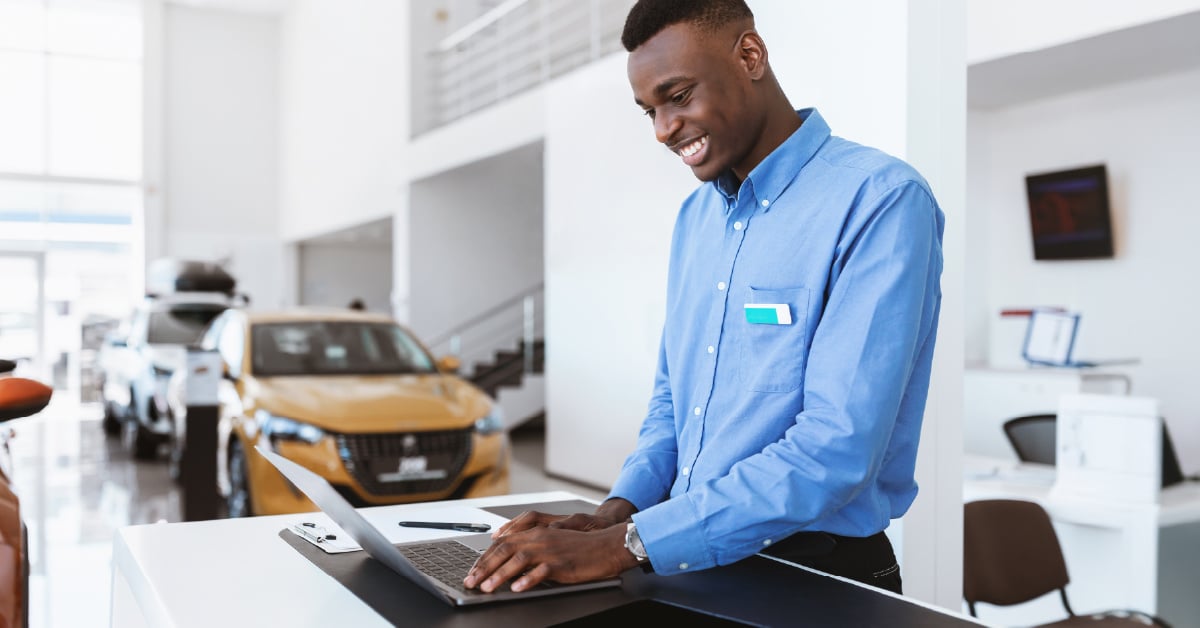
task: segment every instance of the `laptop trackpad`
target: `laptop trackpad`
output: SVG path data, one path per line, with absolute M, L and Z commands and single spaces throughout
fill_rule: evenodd
M 647 599 L 643 599 L 604 610 L 597 613 L 554 625 L 550 628 L 606 628 L 619 625 L 643 625 L 686 626 L 690 628 L 719 628 L 749 626 L 753 625 L 696 611 L 682 607 Z
M 492 544 L 492 539 L 491 534 L 487 533 L 476 534 L 453 537 L 448 540 L 454 540 L 478 552 L 485 550 Z

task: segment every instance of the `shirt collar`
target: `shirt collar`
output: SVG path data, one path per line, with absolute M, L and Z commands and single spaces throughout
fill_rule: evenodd
M 831 129 L 814 107 L 796 111 L 802 122 L 800 127 L 751 171 L 743 185 L 749 184 L 758 201 L 768 201 L 763 211 L 769 211 L 775 200 L 785 189 L 831 135 Z M 739 193 L 735 176 L 728 170 L 712 182 L 718 192 L 730 200 L 736 199 Z

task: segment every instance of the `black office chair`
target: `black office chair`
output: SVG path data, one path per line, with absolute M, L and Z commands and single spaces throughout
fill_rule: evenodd
M 1003 429 L 1019 460 L 1029 462 L 1052 465 L 1056 464 L 1056 414 L 1037 414 L 1010 419 L 1004 423 Z M 1185 478 L 1164 419 L 1162 423 L 1162 442 L 1161 469 L 1162 487 L 1167 487 L 1191 478 Z
M 1003 429 L 1019 460 L 1023 462 L 1031 462 L 1052 465 L 1056 463 L 1056 414 L 1037 414 L 1014 418 L 1004 422 Z
M 1138 611 L 1118 610 L 1077 616 L 1069 604 L 1065 588 L 1070 581 L 1060 546 L 1049 517 L 1042 507 L 1033 502 L 1013 500 L 982 500 L 967 503 L 964 508 L 964 551 L 963 592 L 970 614 L 976 616 L 976 604 L 980 602 L 1001 606 L 1020 604 L 1057 590 L 1068 618 L 1039 626 L 1139 626 L 1170 626 L 1161 619 Z

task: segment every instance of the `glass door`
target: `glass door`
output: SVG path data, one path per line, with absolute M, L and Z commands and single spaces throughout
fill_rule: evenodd
M 18 363 L 17 374 L 45 380 L 44 287 L 45 266 L 43 254 L 23 252 L 0 252 L 0 359 L 12 360 Z

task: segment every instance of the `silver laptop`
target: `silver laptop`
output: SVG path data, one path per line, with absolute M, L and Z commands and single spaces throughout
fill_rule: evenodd
M 507 585 L 491 593 L 464 588 L 462 581 L 477 558 L 491 543 L 491 534 L 479 534 L 435 541 L 393 544 L 333 488 L 325 479 L 300 465 L 258 445 L 257 450 L 364 549 L 367 554 L 452 606 L 461 606 L 550 595 L 583 590 L 617 586 L 622 582 L 619 578 L 586 583 L 566 585 L 547 583 L 523 592 L 513 592 Z

